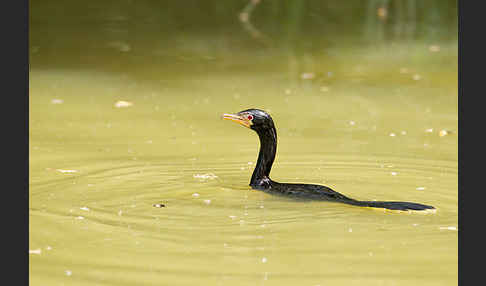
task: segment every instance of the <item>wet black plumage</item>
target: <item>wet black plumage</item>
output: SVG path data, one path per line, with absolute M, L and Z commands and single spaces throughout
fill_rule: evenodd
M 247 109 L 234 114 L 224 114 L 222 118 L 234 121 L 253 130 L 258 134 L 260 141 L 260 148 L 257 162 L 250 181 L 250 185 L 253 189 L 260 190 L 273 194 L 282 195 L 298 198 L 316 200 L 339 202 L 357 206 L 380 208 L 395 210 L 419 210 L 434 209 L 434 207 L 417 203 L 407 202 L 373 201 L 361 201 L 350 198 L 333 190 L 326 186 L 311 184 L 289 183 L 281 183 L 271 180 L 269 176 L 273 162 L 275 158 L 277 145 L 277 132 L 273 121 L 270 115 L 262 110 L 256 109 Z

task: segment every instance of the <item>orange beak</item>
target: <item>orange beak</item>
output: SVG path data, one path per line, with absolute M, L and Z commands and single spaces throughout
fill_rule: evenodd
M 247 119 L 241 116 L 234 114 L 226 114 L 226 113 L 222 115 L 222 119 L 229 120 L 236 122 L 248 128 L 250 128 L 250 127 L 252 123 Z

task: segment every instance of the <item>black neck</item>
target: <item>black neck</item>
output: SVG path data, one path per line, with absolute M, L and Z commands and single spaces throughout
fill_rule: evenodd
M 268 179 L 271 168 L 275 158 L 277 145 L 277 139 L 276 130 L 273 126 L 267 129 L 257 131 L 260 141 L 260 149 L 256 166 L 254 170 L 252 175 L 250 184 L 251 186 L 258 185 L 259 182 L 264 179 Z

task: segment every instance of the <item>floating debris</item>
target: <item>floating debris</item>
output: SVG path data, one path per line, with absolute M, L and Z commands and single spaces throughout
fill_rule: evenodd
M 392 177 L 393 176 L 395 176 L 399 173 L 395 172 L 391 172 Z
M 388 11 L 386 7 L 382 6 L 383 7 L 378 7 L 377 12 L 377 16 L 381 21 L 385 21 L 388 15 Z
M 128 52 L 132 49 L 131 48 L 130 44 L 127 43 L 122 41 L 111 41 L 113 42 L 109 42 L 108 45 L 109 47 L 114 48 L 122 52 Z
M 52 99 L 51 102 L 51 104 L 62 104 L 64 101 L 61 99 Z
M 405 131 L 401 131 L 401 135 L 406 135 L 408 133 Z
M 29 250 L 29 254 L 36 254 L 40 255 L 41 253 L 41 249 L 36 249 L 34 250 Z
M 424 187 L 418 187 L 415 189 L 421 191 L 427 189 Z
M 355 125 L 357 123 L 354 121 L 349 121 L 350 126 L 351 125 Z
M 77 216 L 79 217 L 75 217 L 75 219 L 82 220 L 86 219 L 82 216 Z
M 397 135 L 394 133 L 390 133 L 389 136 L 391 137 L 395 137 Z
M 89 211 L 91 210 L 87 207 L 82 207 L 80 209 L 85 211 Z
M 447 227 L 439 227 L 440 230 L 446 230 L 457 231 L 457 227 L 453 226 L 449 226 Z
M 267 258 L 265 257 L 264 256 L 261 260 L 262 263 L 266 263 L 267 262 Z
M 119 210 L 118 212 L 118 216 L 121 216 L 123 212 L 121 211 L 123 210 Z
M 422 79 L 422 77 L 418 74 L 414 74 L 412 77 L 412 79 L 417 81 Z
M 440 50 L 440 46 L 438 45 L 430 45 L 428 48 L 430 52 L 439 52 Z
M 315 77 L 315 73 L 309 72 L 305 73 L 302 73 L 301 75 L 301 79 L 307 80 L 314 79 Z
M 403 67 L 401 68 L 400 69 L 400 73 L 405 74 L 409 73 L 409 69 L 404 67 Z
M 165 205 L 160 203 L 155 204 L 153 206 L 157 208 L 161 208 L 166 206 Z
M 211 200 L 207 199 L 203 201 L 205 204 L 209 205 L 211 202 Z
M 201 196 L 197 193 L 194 193 L 193 195 L 192 193 L 192 197 L 197 198 Z
M 113 105 L 117 108 L 123 108 L 132 106 L 133 104 L 132 102 L 124 101 L 118 101 Z
M 210 179 L 211 180 L 217 178 L 217 176 L 212 173 L 209 173 L 205 174 L 194 174 L 193 177 L 199 179 L 206 180 Z
M 426 129 L 425 132 L 430 133 L 434 132 L 433 131 L 433 128 L 428 128 L 430 129 Z
M 447 130 L 443 129 L 445 130 L 441 130 L 439 133 L 439 136 L 442 137 L 446 136 L 446 135 L 454 133 L 451 131 Z
M 77 170 L 70 170 L 58 169 L 56 170 L 62 173 L 75 173 L 79 171 Z
M 71 276 L 72 275 L 72 271 L 70 270 L 65 270 L 65 274 L 68 276 Z
M 232 215 L 230 215 L 229 218 L 231 218 L 233 220 L 237 218 L 236 216 Z

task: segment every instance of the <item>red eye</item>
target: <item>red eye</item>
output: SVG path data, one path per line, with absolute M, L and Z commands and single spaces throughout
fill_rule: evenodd
M 253 118 L 253 116 L 252 115 L 248 115 L 247 118 L 248 120 L 252 120 Z

